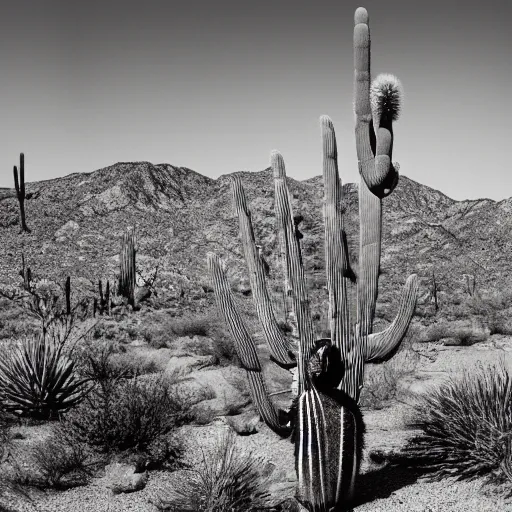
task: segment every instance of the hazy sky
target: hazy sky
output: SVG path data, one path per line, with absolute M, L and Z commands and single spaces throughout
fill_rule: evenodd
M 352 105 L 353 59 L 352 52 L 353 12 L 361 3 L 348 0 L 165 0 L 80 0 L 1 0 L 0 21 L 0 186 L 13 186 L 12 171 L 21 151 L 25 152 L 27 181 L 53 178 L 76 172 L 88 172 L 122 161 L 146 161 L 185 166 L 212 177 L 236 171 L 258 171 L 268 166 L 271 149 L 282 151 L 289 175 L 302 180 L 321 173 L 320 115 L 331 115 L 336 128 L 342 181 L 358 181 Z M 403 113 L 395 128 L 394 160 L 400 162 L 401 173 L 457 199 L 487 197 L 498 199 L 512 196 L 511 146 L 508 121 L 512 118 L 512 30 L 507 25 L 512 17 L 511 0 L 459 1 L 370 0 L 362 4 L 369 10 L 372 41 L 372 73 L 389 72 L 400 77 L 406 93 Z

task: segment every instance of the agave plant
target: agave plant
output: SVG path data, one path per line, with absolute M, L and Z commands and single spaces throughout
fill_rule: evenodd
M 59 413 L 65 411 L 80 402 L 89 390 L 86 379 L 79 379 L 74 371 L 74 362 L 63 351 L 64 345 L 53 339 L 43 336 L 23 340 L 22 344 L 9 353 L 5 353 L 5 358 L 0 361 L 0 394 L 1 406 L 6 410 L 24 416 L 28 416 L 38 419 L 55 419 Z

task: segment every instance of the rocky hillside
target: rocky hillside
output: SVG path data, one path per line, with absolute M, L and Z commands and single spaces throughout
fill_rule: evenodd
M 71 174 L 63 178 L 27 183 L 27 223 L 32 231 L 28 234 L 19 234 L 18 203 L 11 190 L 0 190 L 0 283 L 18 282 L 22 251 L 36 276 L 62 280 L 69 274 L 74 279 L 92 280 L 114 276 L 117 270 L 121 235 L 128 226 L 136 226 L 139 247 L 138 258 L 142 272 L 148 273 L 159 265 L 157 286 L 164 290 L 175 290 L 177 285 L 194 293 L 205 293 L 207 280 L 205 260 L 207 251 L 215 251 L 230 261 L 230 278 L 243 288 L 244 272 L 227 175 L 214 180 L 182 167 L 144 162 L 118 164 L 87 174 Z M 474 275 L 479 290 L 508 289 L 512 283 L 512 199 L 497 202 L 490 200 L 455 201 L 439 192 L 402 176 L 396 191 L 384 200 L 384 235 L 380 300 L 391 307 L 407 275 L 414 272 L 420 276 L 422 285 L 420 293 L 425 308 L 433 270 L 444 302 L 458 301 L 465 293 L 464 273 Z M 302 230 L 306 269 L 315 300 L 325 298 L 323 270 L 322 178 L 317 177 L 304 181 L 289 180 L 295 213 L 303 214 Z M 273 212 L 273 183 L 270 168 L 256 173 L 240 173 L 250 202 L 257 240 L 262 245 L 272 270 L 272 277 L 279 283 Z M 347 230 L 352 261 L 357 264 L 358 226 L 357 184 L 345 184 L 345 194 Z

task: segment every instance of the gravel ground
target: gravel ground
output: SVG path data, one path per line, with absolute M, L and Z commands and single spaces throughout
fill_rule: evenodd
M 397 468 L 373 466 L 364 461 L 359 486 L 360 503 L 354 512 L 459 512 L 512 511 L 512 503 L 492 494 L 492 487 L 482 485 L 482 480 L 460 482 L 453 479 L 434 482 L 421 479 L 414 471 Z M 147 486 L 144 490 L 131 494 L 114 495 L 106 486 L 105 478 L 98 478 L 86 487 L 72 489 L 61 492 L 49 492 L 33 494 L 36 506 L 23 505 L 19 510 L 45 512 L 154 512 L 158 509 L 150 503 L 157 496 L 173 485 L 177 485 L 176 474 L 159 471 L 151 473 Z M 435 347 L 441 350 L 436 361 L 423 364 L 422 371 L 407 384 L 416 391 L 441 381 L 449 375 L 469 367 L 478 361 L 491 362 L 505 356 L 507 363 L 512 363 L 512 340 L 493 337 L 491 341 L 470 347 Z M 241 448 L 251 450 L 267 459 L 275 468 L 273 475 L 275 482 L 272 487 L 272 491 L 283 498 L 294 494 L 294 472 L 293 447 L 288 440 L 280 440 L 265 425 L 259 424 L 259 434 L 237 438 Z M 366 450 L 399 448 L 412 433 L 403 429 L 403 420 L 411 409 L 405 404 L 401 403 L 378 411 L 365 411 L 364 417 L 367 427 Z M 226 427 L 220 420 L 211 425 L 203 427 L 186 426 L 182 430 L 184 442 L 187 447 L 187 460 L 193 462 L 201 459 L 201 446 L 209 446 Z

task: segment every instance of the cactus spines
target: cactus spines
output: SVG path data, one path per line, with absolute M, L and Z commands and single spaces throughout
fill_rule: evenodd
M 399 111 L 400 89 L 398 80 L 384 77 L 374 82 L 373 109 L 370 94 L 370 41 L 367 10 L 360 8 L 356 10 L 354 33 L 356 143 L 361 181 L 359 189 L 360 239 L 359 269 L 356 277 L 350 266 L 347 239 L 344 229 L 342 188 L 338 170 L 336 139 L 332 121 L 326 115 L 321 118 L 324 194 L 323 208 L 327 286 L 329 294 L 329 313 L 330 338 L 318 340 L 314 331 L 303 265 L 286 178 L 284 160 L 278 151 L 271 152 L 271 166 L 274 178 L 276 223 L 285 279 L 285 288 L 292 304 L 297 323 L 298 338 L 296 360 L 297 396 L 288 414 L 277 409 L 265 387 L 255 346 L 236 308 L 220 260 L 213 254 L 208 255 L 208 265 L 218 305 L 231 331 L 237 352 L 248 375 L 254 402 L 263 420 L 278 433 L 286 435 L 290 426 L 293 433 L 297 476 L 297 499 L 309 512 L 327 512 L 344 508 L 352 501 L 362 453 L 364 425 L 358 404 L 366 363 L 379 363 L 393 356 L 404 336 L 414 313 L 419 283 L 415 274 L 408 278 L 403 289 L 396 317 L 386 330 L 372 333 L 380 269 L 382 226 L 382 198 L 392 192 L 398 181 L 397 166 L 391 164 L 392 124 Z M 236 177 L 234 198 L 246 260 L 254 282 L 252 286 L 257 309 L 267 308 L 271 311 L 254 240 L 250 215 L 240 179 Z M 350 318 L 347 287 L 349 281 L 357 282 L 357 318 Z
M 298 348 L 298 390 L 299 396 L 304 389 L 306 378 L 305 372 L 307 363 L 307 359 L 315 343 L 315 336 L 305 279 L 304 270 L 300 253 L 300 246 L 295 233 L 295 226 L 293 220 L 293 214 L 290 197 L 287 186 L 284 159 L 278 151 L 271 151 L 271 167 L 273 171 L 275 192 L 275 204 L 277 228 L 281 233 L 281 238 L 284 249 L 286 272 L 289 284 L 289 290 L 296 319 L 298 334 L 300 341 Z
M 274 314 L 270 299 L 265 283 L 265 269 L 263 265 L 259 248 L 256 244 L 251 218 L 243 188 L 239 177 L 235 176 L 231 178 L 231 186 L 235 210 L 238 216 L 240 238 L 242 242 L 246 262 L 248 267 L 250 283 L 258 316 L 270 349 L 271 359 L 285 369 L 296 365 L 295 359 L 292 352 L 292 348 L 280 329 Z
M 298 399 L 295 441 L 295 449 L 298 483 L 297 499 L 311 511 L 322 511 L 337 510 L 336 506 L 342 502 L 347 504 L 354 492 L 355 480 L 360 464 L 363 445 L 364 424 L 356 402 L 343 392 L 336 389 L 341 376 L 339 355 L 329 340 L 322 339 L 317 341 L 308 362 L 307 370 L 308 388 Z
M 236 353 L 248 377 L 251 397 L 262 418 L 269 427 L 281 436 L 288 436 L 291 429 L 285 425 L 288 423 L 287 415 L 276 407 L 270 398 L 263 378 L 261 365 L 256 350 L 256 346 L 249 333 L 244 322 L 235 305 L 233 297 L 225 272 L 223 264 L 216 254 L 208 253 L 207 259 L 208 269 L 215 292 L 216 301 L 233 338 Z
M 13 173 L 16 192 L 19 204 L 20 212 L 20 224 L 21 228 L 20 232 L 31 232 L 26 223 L 25 204 L 26 193 L 25 190 L 25 179 L 24 158 L 24 154 L 20 152 L 20 156 L 19 177 L 18 174 L 18 170 L 17 166 L 13 166 Z
M 128 303 L 135 309 L 136 274 L 136 260 L 135 237 L 133 230 L 128 230 L 124 233 L 123 237 L 120 256 L 120 269 L 119 290 L 119 294 L 128 299 Z

